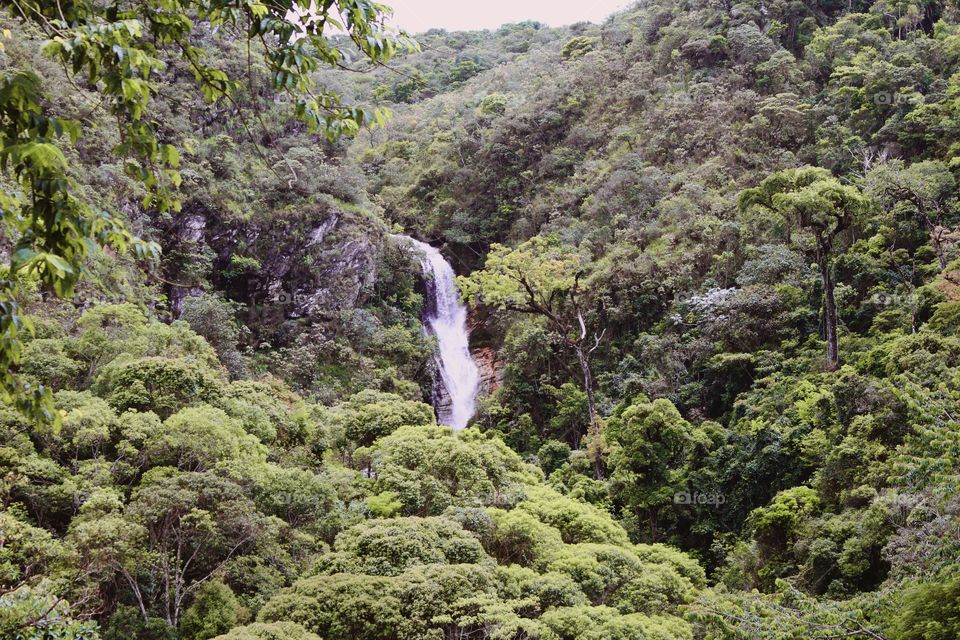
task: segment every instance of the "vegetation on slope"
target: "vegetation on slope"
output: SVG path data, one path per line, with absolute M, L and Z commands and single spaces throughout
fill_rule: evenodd
M 292 119 L 265 64 L 247 66 L 244 38 L 199 26 L 193 36 L 233 75 L 250 75 L 231 101 L 205 102 L 177 61 L 155 78 L 149 113 L 180 148 L 181 210 L 162 210 L 113 155 L 115 123 L 95 110 L 75 149 L 62 143 L 77 201 L 116 212 L 129 229 L 163 248 L 158 264 L 145 270 L 121 252 L 90 251 L 76 297 L 64 303 L 37 274 L 18 273 L 10 285 L 20 310 L 36 327 L 7 371 L 32 388 L 50 390 L 56 420 L 36 420 L 7 405 L 0 410 L 0 635 L 25 638 L 270 639 L 528 638 L 565 639 L 861 638 L 951 640 L 957 637 L 960 330 L 957 163 L 960 14 L 955 4 L 928 0 L 723 2 L 648 0 L 604 23 L 555 29 L 528 22 L 489 32 L 424 34 L 421 48 L 372 73 L 311 69 L 308 76 L 348 100 L 394 110 L 389 127 L 335 142 Z M 474 341 L 496 348 L 502 385 L 483 401 L 472 428 L 456 434 L 436 425 L 430 405 L 432 342 L 422 335 L 423 287 L 416 262 L 389 234 L 400 230 L 443 244 L 475 312 Z M 40 54 L 41 33 L 10 19 L 0 55 L 6 79 L 26 70 L 39 76 L 45 116 L 74 118 L 95 93 Z M 23 238 L 8 226 L 0 246 L 6 252 Z

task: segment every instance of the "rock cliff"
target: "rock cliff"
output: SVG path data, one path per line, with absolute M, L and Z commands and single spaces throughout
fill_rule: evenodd
M 169 224 L 164 242 L 165 260 L 176 270 L 185 262 L 195 265 L 193 281 L 171 283 L 169 293 L 172 316 L 177 317 L 181 311 L 184 298 L 209 288 L 225 291 L 231 298 L 246 302 L 248 306 L 281 309 L 285 318 L 324 317 L 340 310 L 353 308 L 362 303 L 366 293 L 374 283 L 377 263 L 386 231 L 379 218 L 354 205 L 343 204 L 332 198 L 324 198 L 304 206 L 241 219 L 197 206 L 188 209 Z

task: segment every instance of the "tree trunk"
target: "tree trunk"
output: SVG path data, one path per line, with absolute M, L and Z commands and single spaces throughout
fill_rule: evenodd
M 129 572 L 121 566 L 120 571 L 123 576 L 127 581 L 131 588 L 137 601 L 139 609 L 145 623 L 149 623 L 149 617 L 142 593 L 137 582 Z
M 588 354 L 583 349 L 581 344 L 576 344 L 575 350 L 582 372 L 583 386 L 587 396 L 589 427 L 589 434 L 593 436 L 590 446 L 593 450 L 593 457 L 595 476 L 596 480 L 604 480 L 604 474 L 600 451 L 600 424 L 596 410 L 592 374 L 590 367 Z
M 942 243 L 942 237 L 944 232 L 944 228 L 938 225 L 934 230 L 930 232 L 931 244 L 937 256 L 941 272 L 946 269 L 947 265 L 946 257 Z
M 818 237 L 817 248 L 817 260 L 821 271 L 824 293 L 825 334 L 827 345 L 826 370 L 833 371 L 838 369 L 840 364 L 837 329 L 838 323 L 834 289 L 835 287 L 831 271 L 829 257 L 829 247 Z
M 580 345 L 576 345 L 575 350 L 582 372 L 583 386 L 587 396 L 589 420 L 592 427 L 596 421 L 596 416 L 595 399 L 593 389 L 593 383 L 591 370 L 589 364 L 589 360 L 586 354 Z

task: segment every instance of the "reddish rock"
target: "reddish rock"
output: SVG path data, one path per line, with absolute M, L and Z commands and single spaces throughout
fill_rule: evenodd
M 479 370 L 480 376 L 479 392 L 481 396 L 489 395 L 495 391 L 502 385 L 503 377 L 503 370 L 502 363 L 498 358 L 495 350 L 488 347 L 483 347 L 472 350 L 472 356 Z

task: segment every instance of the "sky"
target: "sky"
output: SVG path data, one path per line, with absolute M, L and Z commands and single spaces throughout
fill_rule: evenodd
M 505 23 L 527 20 L 535 20 L 551 26 L 562 26 L 582 21 L 598 23 L 616 11 L 632 4 L 634 0 L 588 0 L 584 1 L 558 0 L 379 0 L 392 7 L 395 13 L 393 23 L 411 33 L 423 32 L 431 28 L 443 28 L 449 30 L 493 29 Z

